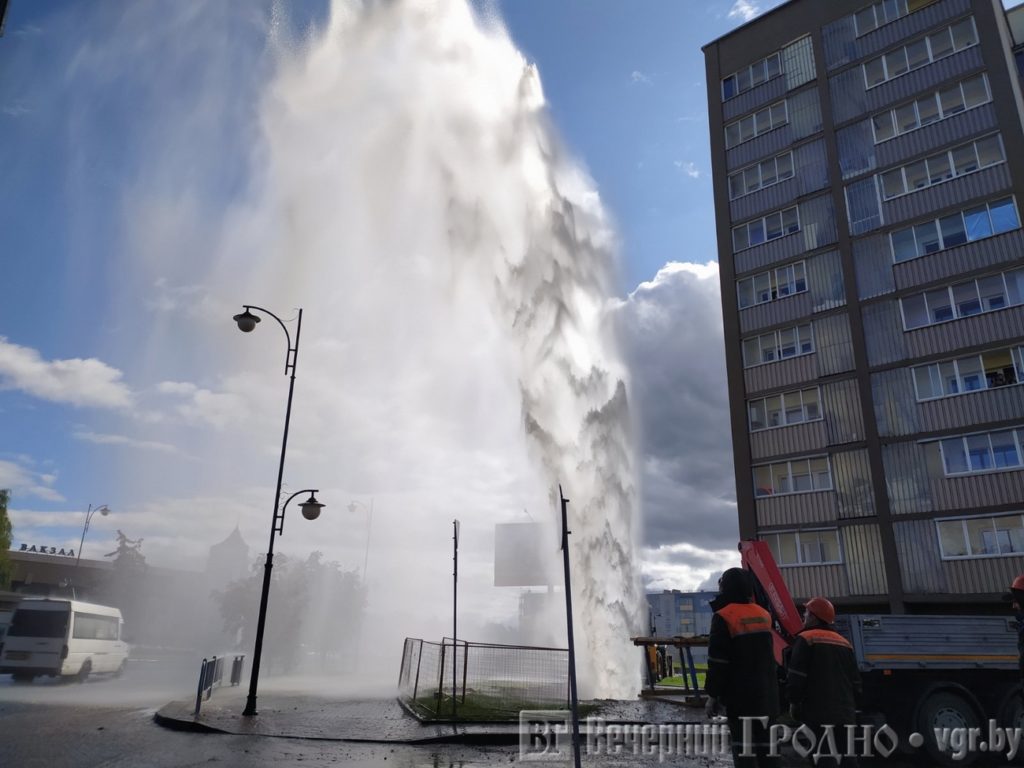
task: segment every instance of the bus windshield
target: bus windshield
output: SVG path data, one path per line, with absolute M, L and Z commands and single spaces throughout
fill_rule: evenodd
M 14 612 L 11 624 L 7 633 L 8 637 L 28 637 L 61 638 L 66 635 L 69 611 L 42 610 L 26 609 L 20 608 Z

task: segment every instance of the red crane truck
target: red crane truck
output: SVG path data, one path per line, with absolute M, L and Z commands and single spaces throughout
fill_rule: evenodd
M 909 745 L 910 733 L 923 735 L 922 748 L 935 764 L 968 766 L 981 756 L 979 744 L 988 737 L 991 720 L 1001 727 L 1024 727 L 1024 711 L 1018 667 L 1016 620 L 1009 616 L 977 616 L 852 614 L 837 616 L 836 629 L 851 642 L 863 680 L 862 714 L 865 722 L 886 723 L 898 733 L 900 745 Z M 740 546 L 743 567 L 754 575 L 757 601 L 773 615 L 776 660 L 782 665 L 786 650 L 802 627 L 802 620 L 766 542 L 745 540 Z M 951 744 L 942 744 L 944 729 L 979 728 L 976 749 L 954 760 Z

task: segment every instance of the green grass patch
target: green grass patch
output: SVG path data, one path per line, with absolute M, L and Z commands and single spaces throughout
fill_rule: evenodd
M 499 694 L 467 690 L 465 698 L 460 698 L 455 707 L 454 718 L 451 697 L 446 694 L 439 698 L 433 694 L 420 696 L 406 703 L 424 720 L 456 720 L 462 722 L 518 722 L 521 710 L 563 710 L 569 708 L 566 702 L 553 703 L 549 701 L 539 701 L 506 696 Z M 579 716 L 582 718 L 594 713 L 598 709 L 597 705 L 579 703 Z
M 656 685 L 685 687 L 686 684 L 682 675 L 675 675 L 661 679 Z M 703 688 L 705 683 L 706 671 L 701 671 L 699 667 L 696 675 L 699 688 Z M 689 680 L 689 675 L 687 675 L 687 680 Z

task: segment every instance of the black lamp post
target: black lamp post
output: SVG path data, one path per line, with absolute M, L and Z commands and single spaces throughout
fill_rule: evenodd
M 280 318 L 268 310 L 252 305 L 243 305 L 244 312 L 232 317 L 241 331 L 247 333 L 253 331 L 261 320 L 252 310 L 264 313 L 275 319 L 284 330 L 288 346 L 286 358 L 285 372 L 290 378 L 284 428 L 275 494 L 272 526 L 264 570 L 264 575 L 249 690 L 243 716 L 255 716 L 257 712 L 256 705 L 258 681 L 273 560 L 275 535 L 283 531 L 284 508 L 295 494 L 286 501 L 284 506 L 279 507 L 289 428 L 302 319 L 302 308 L 299 309 L 294 347 L 287 328 Z M 319 510 L 322 506 L 311 493 L 310 499 L 302 505 L 303 517 L 314 520 L 319 514 Z
M 106 516 L 110 514 L 110 508 L 105 504 L 94 507 L 90 502 L 87 512 L 87 514 L 80 541 L 80 544 L 76 559 L 76 571 L 80 561 L 82 548 L 84 544 L 84 539 L 89 528 L 91 520 L 98 511 L 102 516 Z

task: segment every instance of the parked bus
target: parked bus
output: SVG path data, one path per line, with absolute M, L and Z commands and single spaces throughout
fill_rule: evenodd
M 121 640 L 123 621 L 120 609 L 66 599 L 23 599 L 15 609 L 0 652 L 0 674 L 11 674 L 16 681 L 28 682 L 37 676 L 74 677 L 82 682 L 92 673 L 120 674 L 124 668 L 128 654 L 128 645 Z

